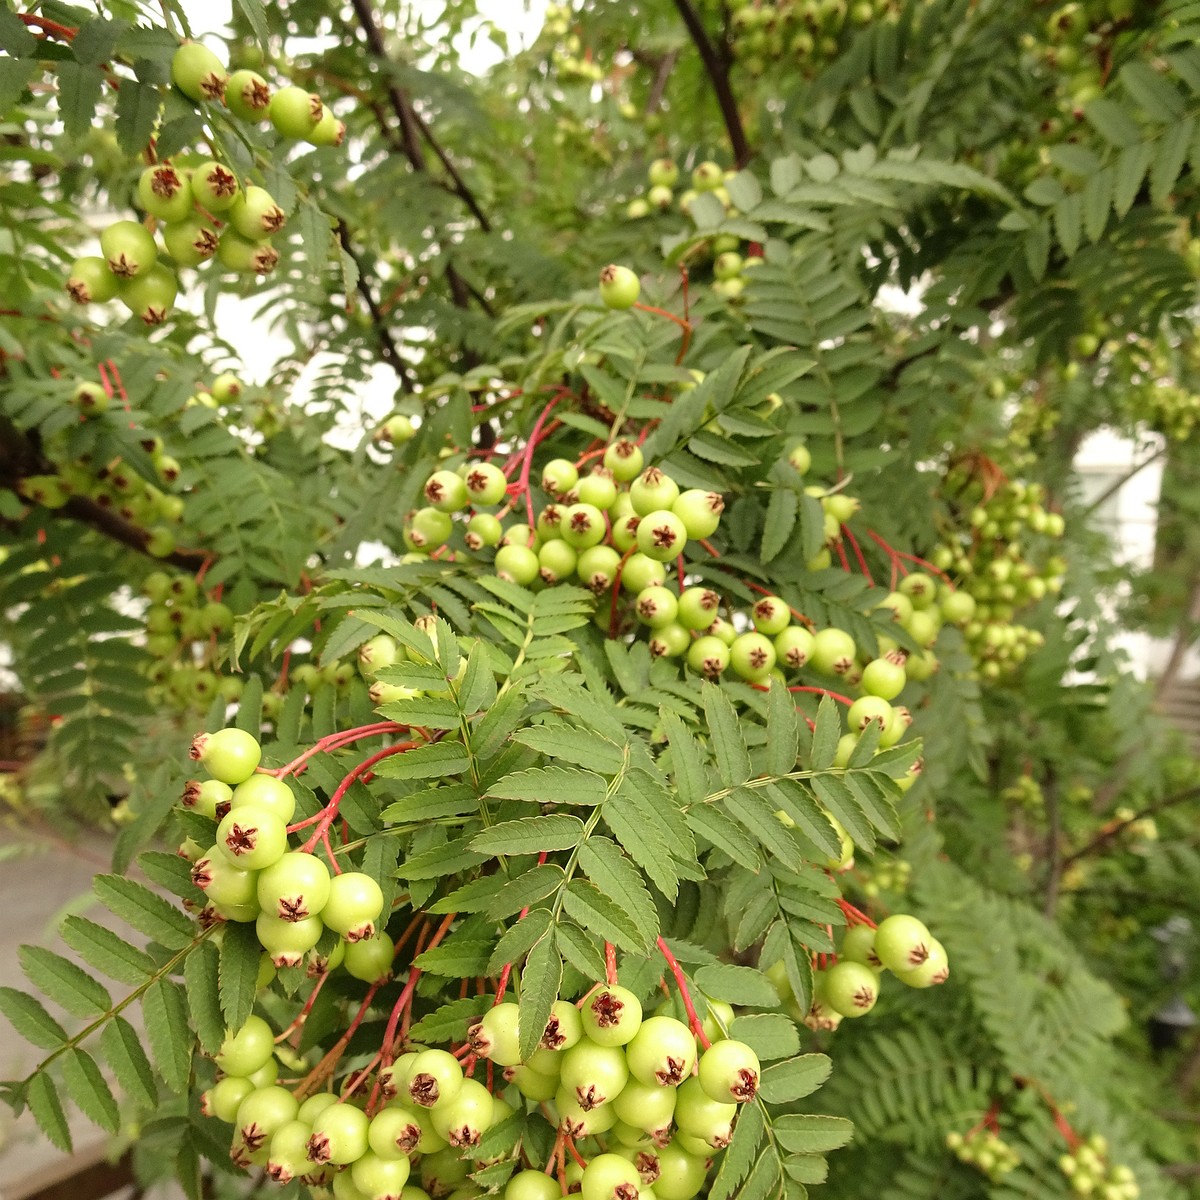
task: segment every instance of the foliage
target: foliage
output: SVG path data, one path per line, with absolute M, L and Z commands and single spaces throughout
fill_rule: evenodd
M 19 776 L 27 806 L 117 829 L 115 870 L 96 879 L 96 898 L 144 942 L 73 915 L 61 930 L 72 957 L 29 946 L 21 958 L 33 992 L 4 991 L 0 1009 L 46 1061 L 5 1090 L 60 1147 L 70 1144 L 63 1097 L 111 1134 L 139 1127 L 139 1171 L 238 1189 L 227 1139 L 190 1099 L 217 1076 L 209 1056 L 255 1010 L 289 1034 L 279 1058 L 303 1091 L 372 1070 L 401 1041 L 457 1044 L 514 972 L 526 1029 L 612 971 L 647 1003 L 659 988 L 736 1005 L 733 1031 L 771 1065 L 712 1176 L 710 1195 L 1057 1196 L 1072 1190 L 1060 1160 L 1102 1137 L 1104 1162 L 1129 1168 L 1143 1197 L 1182 1195 L 1167 1166 L 1197 1157 L 1194 1128 L 1169 1115 L 1193 1099 L 1195 1064 L 1175 1047 L 1153 1054 L 1144 1029 L 1171 1000 L 1199 998 L 1186 953 L 1162 971 L 1152 930 L 1196 909 L 1196 765 L 1165 731 L 1115 641 L 1114 617 L 1193 632 L 1195 378 L 1197 12 L 1194 3 L 1040 5 L 960 0 L 697 5 L 685 0 L 552 7 L 529 46 L 479 18 L 472 3 L 237 4 L 222 58 L 318 93 L 346 130 L 342 145 L 313 145 L 187 97 L 169 81 L 187 18 L 172 0 L 155 15 L 115 2 L 0 10 L 0 103 L 7 125 L 0 250 L 0 539 L 4 639 L 30 720 L 50 718 L 49 738 Z M 414 512 L 431 471 L 486 459 L 506 468 L 511 525 L 547 507 L 538 483 L 546 461 L 591 462 L 622 435 L 681 484 L 725 498 L 719 532 L 689 541 L 678 579 L 720 591 L 740 631 L 765 592 L 813 627 L 850 633 L 859 662 L 840 678 L 805 664 L 764 685 L 728 673 L 714 682 L 651 650 L 622 590 L 505 582 L 455 519 L 446 547 L 426 555 Z M 193 922 L 204 902 L 185 863 L 214 841 L 211 819 L 177 805 L 190 735 L 229 724 L 254 733 L 335 856 L 381 882 L 397 944 L 396 981 L 377 987 L 334 972 L 316 993 L 298 966 L 259 990 L 259 947 L 246 924 Z M 95 212 L 143 217 L 137 179 L 155 157 L 193 168 L 211 157 L 271 194 L 286 219 L 270 274 L 179 264 L 180 304 L 152 330 L 117 304 L 72 306 L 62 288 L 75 257 L 94 253 Z M 1070 469 L 1083 437 L 1101 427 L 1146 440 L 1170 465 L 1162 563 L 1139 578 L 1113 566 Z M 887 985 L 875 1014 L 832 1031 L 810 1029 L 813 988 L 851 925 L 904 908 L 921 917 L 950 952 L 950 983 L 926 992 Z M 839 705 L 859 695 L 862 667 L 890 652 L 905 658 L 913 736 L 882 750 L 876 730 L 846 740 Z M 252 308 L 286 347 L 261 381 L 247 380 L 218 330 Z M 976 599 L 975 614 L 926 628 L 892 596 L 916 580 Z M 595 274 L 610 259 L 637 268 L 642 304 L 616 313 L 597 301 Z M 993 1175 L 947 1148 L 946 1135 L 1001 1135 L 1016 1165 Z M 519 1142 L 538 1167 L 555 1151 L 555 1132 L 531 1114 Z M 355 658 L 381 632 L 409 652 L 376 672 Z M 477 1181 L 497 1189 L 514 1163 L 514 1132 Z M 503 57 L 475 75 L 463 46 L 491 40 Z M 660 158 L 683 166 L 678 192 L 646 180 Z M 687 188 L 692 169 L 713 161 L 721 186 Z

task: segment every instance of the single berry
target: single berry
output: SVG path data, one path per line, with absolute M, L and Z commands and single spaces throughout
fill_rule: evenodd
M 761 597 L 755 601 L 751 609 L 751 617 L 755 628 L 758 632 L 771 637 L 781 634 L 791 623 L 791 614 L 787 605 L 778 597 L 771 595 Z
M 286 225 L 286 217 L 281 207 L 265 189 L 251 185 L 236 197 L 228 212 L 228 217 L 234 229 L 247 240 L 256 241 L 279 232 Z
M 201 764 L 212 777 L 231 786 L 235 786 L 247 780 L 255 771 L 261 759 L 261 746 L 251 734 L 237 728 L 229 728 L 210 733 L 199 733 L 193 740 L 189 756 Z
M 666 582 L 666 569 L 663 563 L 638 552 L 629 555 L 621 569 L 621 583 L 623 590 L 637 594 L 650 587 L 661 586 Z
M 874 1006 L 878 997 L 879 987 L 878 976 L 871 968 L 861 963 L 843 960 L 828 969 L 824 984 L 824 998 L 831 1008 L 843 1017 L 854 1018 L 866 1015 Z
M 619 1045 L 598 1045 L 586 1037 L 562 1055 L 560 1077 L 561 1084 L 583 1111 L 587 1112 L 598 1106 L 610 1103 L 620 1094 L 630 1076 L 625 1054 Z
M 329 895 L 320 913 L 325 924 L 352 942 L 373 936 L 376 922 L 381 916 L 384 899 L 380 886 L 373 878 L 360 872 L 346 872 L 331 877 Z
M 691 643 L 687 650 L 687 663 L 690 668 L 710 679 L 719 678 L 730 665 L 731 653 L 725 642 L 714 636 L 702 636 Z
M 371 937 L 347 943 L 343 963 L 345 971 L 355 978 L 367 983 L 379 985 L 386 982 L 392 977 L 393 971 L 392 967 L 395 949 L 392 939 L 385 932 L 378 932 Z
M 719 594 L 709 588 L 701 587 L 695 587 L 684 590 L 679 598 L 678 609 L 678 621 L 690 630 L 702 630 L 707 628 L 718 615 L 720 600 Z
M 607 531 L 607 527 L 603 513 L 592 505 L 577 503 L 565 508 L 560 525 L 562 538 L 570 545 L 580 550 L 589 548 L 598 544 L 603 540 Z
M 606 307 L 617 310 L 629 309 L 636 303 L 640 292 L 640 283 L 636 274 L 627 267 L 610 264 L 600 272 L 599 283 L 600 297 Z
M 168 253 L 180 267 L 195 267 L 213 257 L 218 248 L 219 240 L 216 230 L 205 217 L 195 214 L 181 221 L 165 225 L 162 230 L 164 245 Z
M 662 1087 L 677 1087 L 689 1076 L 696 1062 L 696 1041 L 689 1028 L 679 1020 L 668 1016 L 653 1016 L 643 1021 L 634 1037 L 625 1049 L 630 1073 L 643 1084 L 656 1084 Z
M 228 78 L 224 91 L 224 100 L 231 114 L 244 121 L 253 122 L 261 121 L 268 116 L 271 99 L 270 89 L 262 76 L 250 69 L 242 69 L 234 72 Z
M 660 562 L 670 561 L 682 553 L 688 539 L 688 533 L 683 521 L 671 511 L 662 509 L 643 515 L 637 529 L 637 544 L 640 552 L 650 558 Z
M 430 1110 L 434 1130 L 447 1141 L 451 1147 L 460 1150 L 468 1150 L 478 1145 L 483 1134 L 492 1122 L 494 1107 L 492 1095 L 483 1084 L 473 1079 L 464 1079 L 460 1088 L 454 1096 L 441 1101 Z
M 369 1150 L 350 1164 L 349 1170 L 334 1177 L 334 1195 L 336 1200 L 403 1200 L 411 1169 L 410 1162 L 404 1158 L 382 1158 Z M 353 1191 L 348 1190 L 344 1182 L 340 1191 L 337 1182 L 346 1180 L 353 1185 Z
M 100 244 L 102 252 L 110 270 L 119 280 L 128 280 L 150 270 L 157 261 L 157 248 L 152 234 L 138 222 L 123 219 L 110 225 L 100 234 Z
M 228 1033 L 214 1060 L 218 1068 L 229 1075 L 245 1077 L 259 1070 L 271 1060 L 274 1052 L 274 1034 L 266 1021 L 256 1015 L 250 1015 L 237 1033 Z
M 671 506 L 671 510 L 683 523 L 689 539 L 696 540 L 709 538 L 716 532 L 725 506 L 723 498 L 718 493 L 696 489 L 691 489 L 680 494 Z
M 164 323 L 173 306 L 178 292 L 178 282 L 173 272 L 160 263 L 156 263 L 148 269 L 122 284 L 117 296 L 127 308 L 146 325 L 152 327 Z
M 467 506 L 468 500 L 468 489 L 462 478 L 454 471 L 440 470 L 433 473 L 426 482 L 423 491 L 427 503 L 439 511 L 445 513 L 453 513 Z
M 452 1100 L 460 1091 L 464 1083 L 462 1067 L 450 1052 L 438 1049 L 420 1051 L 410 1065 L 407 1089 L 407 1100 L 420 1107 L 427 1109 Z
M 895 972 L 897 978 L 907 986 L 917 988 L 925 988 L 943 983 L 949 978 L 949 965 L 947 952 L 941 942 L 933 938 L 929 943 L 927 957 L 921 965 L 910 970 Z
M 217 826 L 216 837 L 216 848 L 228 861 L 244 870 L 259 870 L 270 866 L 281 858 L 287 848 L 287 835 L 285 823 L 273 812 L 251 806 L 230 810 Z
M 237 178 L 230 169 L 223 164 L 215 161 L 208 161 L 195 168 L 191 177 L 191 183 L 193 198 L 200 206 L 210 213 L 219 213 L 229 209 L 240 194 L 240 190 Z
M 580 1011 L 585 1035 L 598 1045 L 608 1047 L 625 1045 L 632 1040 L 642 1022 L 642 1007 L 635 994 L 623 987 L 616 985 L 608 985 L 597 990 L 586 1002 Z
M 299 922 L 320 914 L 328 899 L 331 888 L 330 872 L 322 860 L 311 854 L 300 852 L 287 852 L 275 863 L 258 874 L 256 886 L 256 899 L 262 910 L 283 922 Z
M 615 504 L 618 493 L 614 475 L 606 466 L 594 467 L 588 475 L 580 480 L 575 490 L 579 502 L 591 505 L 603 511 L 608 511 Z
M 705 1153 L 727 1147 L 732 1138 L 732 1126 L 737 1113 L 737 1104 L 714 1101 L 705 1093 L 697 1076 L 684 1080 L 678 1091 L 674 1119 L 680 1133 L 696 1139 L 703 1143 Z
M 268 112 L 273 126 L 283 137 L 293 139 L 307 139 L 313 132 L 323 113 L 323 106 L 320 97 L 296 86 L 287 86 L 278 90 L 270 99 Z
M 894 914 L 880 923 L 875 935 L 875 952 L 881 963 L 890 970 L 897 973 L 914 970 L 922 966 L 928 958 L 933 939 L 927 927 L 918 919 L 906 914 Z
M 316 1116 L 307 1146 L 307 1156 L 312 1163 L 342 1165 L 352 1163 L 367 1153 L 369 1121 L 364 1111 L 347 1103 L 337 1103 L 327 1107 Z
M 815 647 L 815 639 L 811 632 L 799 625 L 790 625 L 775 637 L 774 642 L 778 662 L 786 668 L 796 670 L 802 668 L 810 659 Z
M 187 176 L 181 173 L 168 161 L 145 168 L 140 177 L 137 188 L 138 199 L 141 206 L 147 213 L 164 221 L 171 222 L 183 220 L 191 214 L 193 203 L 192 189 Z
M 202 853 L 192 865 L 191 876 L 192 883 L 203 891 L 211 902 L 220 909 L 251 905 L 257 906 L 257 873 L 230 863 L 215 845 Z
M 542 478 L 542 486 L 545 491 L 552 496 L 559 496 L 575 487 L 579 479 L 578 470 L 570 461 L 563 459 L 554 459 L 547 463 L 543 469 Z
M 173 55 L 171 66 L 171 78 L 176 87 L 194 101 L 214 101 L 223 98 L 227 75 L 224 65 L 214 53 L 198 42 L 185 42 Z
M 769 676 L 776 663 L 776 652 L 772 640 L 763 634 L 756 632 L 747 632 L 736 637 L 730 647 L 730 665 L 736 674 L 750 682 L 761 682 Z
M 643 471 L 632 483 L 629 490 L 630 500 L 636 515 L 643 517 L 658 510 L 669 510 L 678 498 L 680 493 L 676 482 L 657 467 L 650 467 Z
M 470 466 L 464 478 L 467 495 L 473 505 L 496 505 L 503 502 L 507 489 L 507 479 L 499 468 L 489 463 L 477 463 Z
M 106 260 L 97 256 L 86 256 L 75 260 L 69 272 L 66 288 L 71 299 L 78 304 L 104 303 L 117 295 L 118 279 L 111 271 Z
M 852 637 L 843 630 L 831 627 L 818 631 L 814 636 L 814 644 L 810 662 L 814 669 L 825 675 L 843 675 L 852 669 L 857 653 L 857 647 Z
M 627 438 L 621 438 L 607 446 L 603 459 L 604 466 L 610 471 L 615 479 L 620 482 L 630 482 L 642 471 L 644 459 L 643 451 L 637 443 Z
M 288 783 L 271 775 L 256 772 L 234 789 L 230 798 L 230 807 L 235 810 L 249 806 L 267 810 L 278 816 L 285 825 L 291 821 L 295 812 L 296 802 L 295 797 Z
M 527 546 L 517 544 L 501 545 L 496 555 L 495 562 L 496 573 L 499 578 L 524 586 L 531 584 L 539 575 L 540 565 L 537 553 Z
M 242 1101 L 256 1089 L 252 1080 L 243 1077 L 230 1075 L 222 1078 L 201 1095 L 201 1110 L 204 1115 L 232 1124 Z
M 225 269 L 241 274 L 265 275 L 273 271 L 278 264 L 279 254 L 266 239 L 256 241 L 246 239 L 231 228 L 226 228 L 220 235 L 217 250 L 217 260 Z
M 760 1074 L 759 1060 L 753 1050 L 744 1043 L 729 1038 L 715 1043 L 699 1058 L 699 1081 L 706 1095 L 721 1103 L 744 1103 L 752 1100 L 757 1093 Z

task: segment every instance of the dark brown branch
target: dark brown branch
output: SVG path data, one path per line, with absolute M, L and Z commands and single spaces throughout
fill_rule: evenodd
M 471 190 L 427 125 L 415 111 L 405 91 L 394 81 L 390 81 L 387 88 L 388 97 L 399 124 L 403 149 L 414 169 L 423 173 L 430 173 L 421 143 L 421 137 L 425 139 L 453 182 L 452 190 L 467 206 L 485 232 L 491 230 L 491 224 Z M 371 7 L 369 0 L 352 0 L 352 5 L 373 55 L 385 64 L 388 60 L 386 44 Z
M 36 443 L 8 420 L 0 420 L 0 486 L 15 489 L 21 478 L 38 475 L 58 475 L 57 466 L 41 453 Z M 60 509 L 48 510 L 58 515 L 72 518 L 141 553 L 148 554 L 147 546 L 150 535 L 148 531 L 124 519 L 117 513 L 101 506 L 86 496 L 71 495 Z M 200 550 L 178 549 L 156 560 L 195 573 L 211 556 Z
M 748 163 L 751 153 L 735 98 L 730 87 L 728 58 L 719 55 L 707 33 L 699 16 L 690 0 L 674 0 L 677 9 L 696 47 L 713 86 L 731 144 L 736 166 L 741 169 Z
M 1147 806 L 1130 817 L 1105 827 L 1098 835 L 1080 849 L 1063 859 L 1061 865 L 1064 870 L 1078 860 L 1089 856 L 1099 850 L 1118 837 L 1135 822 L 1155 815 L 1176 805 L 1195 799 L 1200 799 L 1200 787 L 1194 787 L 1166 797 Z
M 399 379 L 402 390 L 411 392 L 412 384 L 397 346 L 388 325 L 386 317 L 379 305 L 365 276 L 361 260 L 354 251 L 350 242 L 349 231 L 344 222 L 338 221 L 337 236 L 344 251 L 355 264 L 358 275 L 356 288 L 368 310 L 379 342 L 380 356 L 393 370 Z

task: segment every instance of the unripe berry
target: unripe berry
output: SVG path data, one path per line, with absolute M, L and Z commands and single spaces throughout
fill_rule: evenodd
M 208 212 L 216 214 L 229 209 L 240 194 L 240 190 L 237 178 L 230 169 L 220 162 L 209 161 L 196 168 L 193 172 L 191 178 L 192 193 L 195 201 Z
M 278 263 L 279 254 L 266 239 L 250 240 L 243 237 L 231 228 L 226 228 L 219 237 L 216 257 L 223 268 L 242 274 L 265 275 L 274 270 Z
M 100 246 L 109 270 L 119 280 L 129 280 L 151 269 L 157 261 L 157 248 L 152 234 L 137 221 L 121 220 L 110 225 L 100 234 Z
M 854 1018 L 866 1015 L 874 1006 L 878 997 L 879 986 L 877 974 L 864 964 L 843 960 L 828 969 L 825 981 L 824 995 L 827 1002 L 834 1011 L 847 1018 Z
M 684 590 L 679 598 L 677 618 L 682 625 L 691 630 L 705 630 L 717 616 L 720 604 L 720 595 L 707 587 L 694 587 Z
M 656 1082 L 648 1084 L 632 1077 L 613 1101 L 613 1108 L 619 1120 L 641 1132 L 653 1135 L 661 1135 L 665 1130 L 669 1132 L 676 1105 L 677 1092 L 675 1088 L 661 1086 Z
M 674 1118 L 680 1133 L 700 1140 L 704 1145 L 706 1152 L 727 1147 L 732 1137 L 732 1124 L 737 1112 L 737 1104 L 714 1101 L 704 1091 L 697 1076 L 683 1081 L 678 1090 Z
M 707 1174 L 707 1159 L 689 1154 L 674 1140 L 658 1152 L 659 1175 L 654 1184 L 654 1192 L 659 1200 L 690 1200 L 699 1193 L 704 1184 Z
M 704 1092 L 712 1099 L 721 1103 L 743 1103 L 753 1099 L 757 1093 L 760 1074 L 759 1061 L 753 1050 L 743 1042 L 732 1039 L 715 1042 L 699 1059 L 699 1080 Z
M 368 1133 L 369 1148 L 381 1159 L 405 1158 L 416 1149 L 421 1137 L 421 1125 L 418 1117 L 406 1108 L 388 1106 L 377 1113 L 371 1121 Z
M 351 1163 L 349 1171 L 335 1177 L 335 1184 L 338 1179 L 349 1176 L 357 1193 L 353 1200 L 361 1197 L 365 1200 L 401 1200 L 411 1169 L 409 1160 L 405 1158 L 384 1158 L 368 1151 Z M 335 1186 L 335 1196 L 341 1199 Z
M 192 210 L 193 200 L 190 184 L 186 175 L 180 173 L 167 161 L 146 168 L 140 177 L 137 188 L 138 200 L 142 208 L 152 216 L 168 222 L 180 221 L 189 216 Z
M 118 297 L 134 316 L 138 317 L 145 325 L 152 327 L 163 323 L 173 307 L 178 293 L 178 283 L 175 274 L 162 264 L 156 262 L 147 270 L 124 282 L 118 293 Z
M 679 169 L 676 163 L 668 158 L 660 158 L 651 162 L 648 171 L 648 180 L 651 186 L 673 188 L 679 179 Z
M 736 637 L 730 648 L 730 666 L 742 678 L 750 682 L 760 682 L 769 676 L 776 663 L 776 654 L 773 642 L 763 634 L 756 632 L 747 632 Z
M 166 250 L 179 267 L 195 267 L 211 258 L 217 251 L 219 244 L 217 232 L 207 220 L 198 214 L 194 214 L 181 221 L 163 226 L 162 233 Z
M 866 965 L 875 970 L 882 970 L 882 965 L 874 949 L 875 930 L 867 925 L 854 925 L 847 929 L 840 952 L 841 959 Z
M 707 634 L 693 641 L 687 650 L 687 663 L 690 668 L 710 679 L 716 679 L 729 667 L 731 659 L 730 649 L 722 639 Z
M 494 1006 L 486 1012 L 480 1022 L 470 1028 L 468 1032 L 468 1039 L 474 1052 L 501 1066 L 516 1066 L 522 1061 L 519 1049 L 518 1004 L 510 1002 L 505 1002 Z
M 581 583 L 597 594 L 608 590 L 614 583 L 620 564 L 620 555 L 612 546 L 598 545 L 589 548 L 580 553 L 577 560 L 576 571 Z
M 696 1045 L 694 1036 L 686 1025 L 670 1016 L 653 1016 L 643 1021 L 637 1032 L 625 1049 L 630 1073 L 643 1084 L 656 1084 L 663 1087 L 676 1087 L 689 1076 L 696 1062 Z
M 578 555 L 573 546 L 558 537 L 544 543 L 538 551 L 539 574 L 544 583 L 553 584 L 570 577 L 576 570 Z
M 610 1153 L 602 1153 L 591 1159 L 584 1170 L 581 1185 L 582 1200 L 638 1200 L 641 1181 L 636 1167 L 623 1157 Z
M 478 1145 L 483 1133 L 491 1125 L 494 1106 L 492 1096 L 484 1085 L 473 1079 L 464 1079 L 458 1092 L 451 1098 L 442 1100 L 431 1109 L 431 1116 L 434 1129 L 453 1147 L 460 1150 L 469 1149 Z
M 587 1112 L 600 1105 L 611 1103 L 621 1092 L 629 1077 L 629 1070 L 624 1053 L 619 1045 L 600 1045 L 586 1038 L 562 1054 L 560 1078 L 561 1086 L 568 1092 L 583 1111 Z
M 856 700 L 847 710 L 846 717 L 848 728 L 855 733 L 861 733 L 868 725 L 875 723 L 881 731 L 885 729 L 892 718 L 893 710 L 885 700 L 873 695 L 867 695 Z
M 464 478 L 467 495 L 473 505 L 496 505 L 502 503 L 505 497 L 507 488 L 507 479 L 499 468 L 489 463 L 477 463 L 470 466 Z
M 906 914 L 894 914 L 881 922 L 875 934 L 875 952 L 882 964 L 896 973 L 915 970 L 923 965 L 929 956 L 933 939 L 927 927 L 916 918 Z
M 385 932 L 377 932 L 374 936 L 347 943 L 343 967 L 352 977 L 371 984 L 383 984 L 392 977 L 395 947 L 391 938 Z
M 781 634 L 791 624 L 791 614 L 788 606 L 777 596 L 763 596 L 755 601 L 751 609 L 751 617 L 755 628 L 759 633 L 772 637 Z
M 688 531 L 683 521 L 671 511 L 663 509 L 653 511 L 643 516 L 637 528 L 637 544 L 640 552 L 655 561 L 664 562 L 672 560 L 682 552 L 688 539 Z
M 321 911 L 321 918 L 328 927 L 343 935 L 348 942 L 355 942 L 374 935 L 376 922 L 382 913 L 383 894 L 378 882 L 362 872 L 345 872 L 331 877 L 329 895 Z
M 109 268 L 105 259 L 95 256 L 85 256 L 75 260 L 71 267 L 66 284 L 66 290 L 73 301 L 80 304 L 95 303 L 103 303 L 113 298 L 117 293 L 118 281 Z
M 671 506 L 671 511 L 683 522 L 688 539 L 697 540 L 709 538 L 717 531 L 724 508 L 724 501 L 719 493 L 696 489 L 691 489 L 680 494 Z
M 313 1123 L 313 1130 L 307 1144 L 308 1158 L 312 1163 L 342 1165 L 352 1163 L 367 1153 L 369 1122 L 366 1113 L 350 1104 L 338 1103 L 329 1106 L 317 1115 Z
M 618 492 L 613 474 L 604 466 L 594 468 L 587 476 L 580 480 L 575 490 L 580 503 L 589 504 L 603 511 L 608 511 L 615 504 Z
M 639 593 L 636 599 L 635 606 L 638 620 L 652 629 L 659 629 L 674 622 L 677 614 L 678 604 L 674 593 L 664 587 L 650 587 Z
M 599 285 L 600 297 L 606 307 L 617 310 L 629 309 L 636 303 L 640 292 L 640 283 L 636 274 L 627 267 L 610 264 L 600 272 Z
M 224 91 L 224 100 L 230 112 L 239 119 L 255 123 L 268 117 L 271 98 L 270 89 L 262 76 L 251 70 L 241 69 L 229 75 Z
M 902 656 L 893 652 L 889 655 L 871 661 L 863 669 L 861 684 L 863 690 L 871 695 L 890 701 L 900 694 L 907 682 L 907 678 Z
M 813 668 L 823 674 L 830 675 L 843 675 L 852 669 L 857 653 L 857 647 L 852 637 L 843 630 L 831 627 L 818 631 L 814 636 L 814 645 L 810 661 Z
M 176 87 L 193 101 L 214 101 L 222 98 L 227 80 L 225 67 L 217 56 L 200 43 L 186 41 L 174 54 L 171 65 L 171 78 Z
M 201 763 L 213 778 L 232 786 L 242 783 L 254 773 L 261 759 L 261 748 L 258 742 L 251 734 L 237 728 L 227 728 L 211 733 L 199 733 L 193 740 L 190 751 L 190 758 Z
M 214 1060 L 217 1066 L 228 1075 L 243 1077 L 251 1075 L 270 1061 L 274 1051 L 274 1035 L 269 1025 L 261 1018 L 252 1014 L 236 1033 L 228 1033 Z
M 567 507 L 563 514 L 560 527 L 563 540 L 577 549 L 586 549 L 598 544 L 604 539 L 607 529 L 604 517 L 599 509 L 591 505 L 579 503 Z
M 943 983 L 949 978 L 949 969 L 948 956 L 942 943 L 933 938 L 929 943 L 927 956 L 924 962 L 913 969 L 895 972 L 897 978 L 909 987 L 925 988 Z
M 637 443 L 627 438 L 622 438 L 607 446 L 603 459 L 604 466 L 611 471 L 614 478 L 620 482 L 629 482 L 641 472 L 644 461 L 643 451 Z
M 650 587 L 664 585 L 666 578 L 666 569 L 662 563 L 638 552 L 631 554 L 622 567 L 621 580 L 622 589 L 637 594 Z
M 690 648 L 691 640 L 689 631 L 677 623 L 670 623 L 655 630 L 649 640 L 648 647 L 653 657 L 677 658 Z
M 282 209 L 265 189 L 251 185 L 235 198 L 228 211 L 228 217 L 234 229 L 243 237 L 251 241 L 257 241 L 281 231 L 287 222 Z
M 220 853 L 218 847 L 214 845 L 202 854 L 193 864 L 191 874 L 193 884 L 204 891 L 209 900 L 220 909 L 256 904 L 257 873 L 230 863 L 226 856 Z
M 235 809 L 251 806 L 274 813 L 286 824 L 292 820 L 296 805 L 295 796 L 286 782 L 271 775 L 255 773 L 236 787 L 230 796 L 230 808 Z
M 630 500 L 637 515 L 643 517 L 658 510 L 669 510 L 679 496 L 679 489 L 677 484 L 658 467 L 649 467 L 632 482 L 629 491 Z
M 543 469 L 542 478 L 542 487 L 549 494 L 557 497 L 575 487 L 579 479 L 578 470 L 570 461 L 563 459 L 554 459 L 547 463 Z
M 421 1108 L 431 1108 L 436 1105 L 451 1100 L 457 1095 L 463 1084 L 463 1074 L 461 1066 L 453 1056 L 444 1050 L 433 1049 L 420 1052 L 410 1066 L 407 1090 L 407 1099 Z
M 632 1040 L 642 1022 L 642 1007 L 635 994 L 620 985 L 609 985 L 598 989 L 586 1002 L 580 1011 L 585 1035 L 598 1045 L 608 1047 L 625 1045 Z
M 248 1150 L 252 1153 L 266 1146 L 273 1134 L 286 1123 L 295 1119 L 298 1109 L 298 1101 L 284 1088 L 276 1085 L 256 1089 L 245 1098 L 239 1107 L 234 1122 L 238 1135 Z
M 268 112 L 273 126 L 283 137 L 293 139 L 306 139 L 312 134 L 323 113 L 323 105 L 319 97 L 296 86 L 287 86 L 278 90 L 270 99 Z

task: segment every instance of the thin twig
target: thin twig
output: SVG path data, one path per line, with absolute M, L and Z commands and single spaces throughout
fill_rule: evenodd
M 728 60 L 719 55 L 707 33 L 697 12 L 690 0 L 675 0 L 675 4 L 700 56 L 712 83 L 731 144 L 736 166 L 740 168 L 744 167 L 752 156 L 735 98 L 732 92 L 729 81 Z
M 1061 865 L 1064 869 L 1080 859 L 1087 857 L 1099 850 L 1118 837 L 1135 822 L 1155 815 L 1178 804 L 1200 798 L 1200 787 L 1193 787 L 1167 797 L 1145 807 L 1128 818 L 1108 826 L 1080 849 L 1064 858 Z
M 396 343 L 388 326 L 387 320 L 374 295 L 360 259 L 351 245 L 348 227 L 339 219 L 337 226 L 337 236 L 344 251 L 354 263 L 358 277 L 356 288 L 367 307 L 380 345 L 380 356 L 395 372 L 404 391 L 411 391 L 412 385 Z

